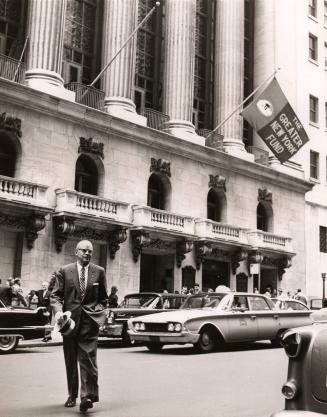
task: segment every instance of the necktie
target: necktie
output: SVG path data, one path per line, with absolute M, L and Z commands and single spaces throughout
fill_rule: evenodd
M 85 268 L 83 267 L 81 268 L 80 277 L 80 289 L 81 295 L 83 298 L 85 291 Z

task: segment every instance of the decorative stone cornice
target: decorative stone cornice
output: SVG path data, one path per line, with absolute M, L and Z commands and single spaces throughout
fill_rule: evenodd
M 11 116 L 7 116 L 5 112 L 1 114 L 0 115 L 0 129 L 8 130 L 12 132 L 19 138 L 21 138 L 22 134 L 21 127 L 21 120 L 17 118 Z
M 240 249 L 232 255 L 232 260 L 231 265 L 233 274 L 236 274 L 237 270 L 240 265 L 240 262 L 245 260 L 248 258 L 248 254 L 246 250 Z
M 192 251 L 193 249 L 193 242 L 191 241 L 185 241 L 183 242 L 179 242 L 176 246 L 176 264 L 178 268 L 180 268 L 183 260 L 185 259 L 185 254 Z
M 104 144 L 100 142 L 93 142 L 93 138 L 89 138 L 87 139 L 83 137 L 80 137 L 80 144 L 78 150 L 79 153 L 91 153 L 97 155 L 99 155 L 103 160 L 104 158 Z
M 75 230 L 75 219 L 63 216 L 64 217 L 54 217 L 53 220 L 54 224 L 55 242 L 57 252 L 61 252 L 63 244 L 67 241 L 69 235 L 73 234 Z
M 132 233 L 132 246 L 133 258 L 134 262 L 137 262 L 140 254 L 141 254 L 143 247 L 150 244 L 151 240 L 151 239 L 148 233 L 143 231 L 139 231 L 141 232 L 136 232 Z
M 218 190 L 222 190 L 226 192 L 226 178 L 222 176 L 218 175 L 211 175 L 210 173 L 209 178 L 208 188 L 214 188 Z
M 200 242 L 202 243 L 197 243 L 195 244 L 196 264 L 196 269 L 199 270 L 205 258 L 206 257 L 210 255 L 211 255 L 213 249 L 212 248 L 210 244 L 205 242 Z
M 106 231 L 100 231 L 89 227 L 87 228 L 74 228 L 74 229 L 71 233 L 71 235 L 80 239 L 83 239 L 93 241 L 107 241 L 108 239 L 108 232 Z
M 20 230 L 24 230 L 26 225 L 26 220 L 23 218 L 16 216 L 0 213 L 0 225 L 2 226 L 6 226 L 14 228 Z
M 43 215 L 34 214 L 26 220 L 26 234 L 27 246 L 30 250 L 34 247 L 34 243 L 35 241 L 38 237 L 38 232 L 43 229 L 45 228 L 45 216 Z
M 258 189 L 258 202 L 267 202 L 271 204 L 272 204 L 272 192 L 271 192 L 266 188 L 262 188 L 264 189 Z
M 115 259 L 115 255 L 118 250 L 119 250 L 120 246 L 120 244 L 126 241 L 127 237 L 127 233 L 126 229 L 122 228 L 124 229 L 118 229 L 109 234 L 108 242 L 109 248 L 110 257 L 111 259 Z
M 170 168 L 171 163 L 170 162 L 160 158 L 160 159 L 151 158 L 151 161 L 150 172 L 153 172 L 160 173 L 167 176 L 167 177 L 171 177 L 171 173 Z

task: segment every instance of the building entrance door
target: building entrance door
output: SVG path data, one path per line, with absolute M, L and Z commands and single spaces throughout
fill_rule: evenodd
M 277 282 L 277 271 L 276 269 L 272 269 L 264 268 L 261 265 L 260 274 L 260 292 L 263 293 L 266 291 L 267 287 L 268 287 L 272 288 L 271 289 L 272 294 L 274 290 L 277 290 L 278 283 Z
M 140 277 L 140 291 L 143 292 L 150 291 L 161 292 L 166 289 L 169 293 L 174 291 L 174 279 L 173 275 L 174 267 L 174 255 L 159 255 L 141 254 Z
M 224 285 L 230 287 L 229 272 L 229 264 L 226 262 L 211 260 L 204 260 L 202 267 L 202 291 L 206 291 L 210 288 L 214 290 L 219 285 Z

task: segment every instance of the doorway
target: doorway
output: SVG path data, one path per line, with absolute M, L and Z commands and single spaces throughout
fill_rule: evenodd
M 174 278 L 173 274 L 174 268 L 174 255 L 159 255 L 141 254 L 140 275 L 140 292 L 145 292 L 150 291 L 161 292 L 166 289 L 169 293 L 174 291 Z
M 219 285 L 224 285 L 229 287 L 230 283 L 229 276 L 229 263 L 220 261 L 210 260 L 204 260 L 202 267 L 202 291 L 206 291 L 210 288 L 214 290 Z

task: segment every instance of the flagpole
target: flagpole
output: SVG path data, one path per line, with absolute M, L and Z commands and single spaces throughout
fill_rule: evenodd
M 27 36 L 24 44 L 23 49 L 21 53 L 19 61 L 12 81 L 15 81 L 17 74 L 19 70 L 20 65 L 21 65 L 23 57 L 27 44 L 29 37 Z
M 133 38 L 141 26 L 148 20 L 155 10 L 156 8 L 160 6 L 160 2 L 158 0 L 155 5 L 145 17 L 139 24 L 127 39 L 116 53 L 101 71 L 98 75 L 92 82 L 89 86 L 93 86 L 112 63 L 131 39 Z
M 281 69 L 279 68 L 277 68 L 274 72 L 265 79 L 257 88 L 239 104 L 223 121 L 219 123 L 216 127 L 209 135 L 210 136 L 217 130 L 237 112 L 243 105 L 246 102 L 266 83 Z

